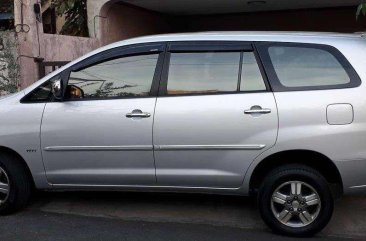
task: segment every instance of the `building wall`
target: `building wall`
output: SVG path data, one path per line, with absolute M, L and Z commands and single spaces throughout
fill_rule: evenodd
M 98 10 L 95 8 L 100 8 L 99 14 L 94 16 L 94 24 L 89 26 L 91 32 L 101 39 L 102 44 L 105 44 L 129 38 L 143 35 L 164 33 L 181 32 L 212 31 L 301 31 L 342 32 L 349 32 L 366 31 L 366 19 L 355 20 L 356 8 L 352 7 L 317 9 L 311 9 L 284 11 L 262 12 L 234 14 L 211 15 L 176 16 L 164 15 L 151 11 L 114 1 L 110 1 L 102 0 L 97 2 L 90 0 L 88 7 L 89 14 L 97 14 Z M 89 15 L 89 20 L 93 18 Z M 107 4 L 102 5 L 103 2 Z
M 19 46 L 19 53 L 18 64 L 21 66 L 20 71 L 20 82 L 19 84 L 20 88 L 24 88 L 37 81 L 40 77 L 38 71 L 38 64 L 35 62 L 35 58 L 41 58 L 45 61 L 71 61 L 101 46 L 98 39 L 92 38 L 85 38 L 69 36 L 46 34 L 43 33 L 43 27 L 42 23 L 36 21 L 35 15 L 33 11 L 33 5 L 39 1 L 37 0 L 23 0 L 23 22 L 28 25 L 30 29 L 29 32 L 23 32 L 17 33 L 17 42 Z M 21 24 L 21 4 L 15 4 L 14 14 L 15 20 L 15 24 Z
M 93 38 L 78 37 L 62 35 L 50 34 L 43 34 L 43 44 L 42 48 L 44 49 L 44 53 L 43 57 L 47 60 L 52 61 L 58 61 L 73 60 L 99 47 L 100 45 L 98 40 Z
M 98 39 L 93 38 L 89 38 L 69 36 L 53 34 L 42 34 L 42 52 L 45 53 L 41 56 L 47 61 L 71 61 L 76 59 L 86 54 L 91 51 L 100 47 L 100 43 Z
M 106 16 L 106 18 L 99 18 L 101 22 L 100 24 L 101 42 L 104 44 L 115 42 L 120 40 L 134 37 L 138 36 L 147 35 L 170 32 L 172 31 L 172 24 L 171 19 L 167 16 L 150 11 L 128 5 L 120 4 L 116 3 L 102 11 L 101 16 Z
M 180 28 L 181 30 L 186 29 L 190 31 L 226 30 L 240 30 L 275 31 L 308 31 L 343 32 L 349 32 L 366 31 L 366 18 L 361 18 L 357 21 L 355 16 L 356 12 L 356 8 L 352 7 L 344 7 L 342 8 L 315 9 L 284 11 L 248 13 L 242 14 L 233 14 L 201 16 L 191 16 L 176 18 L 176 23 Z
M 51 0 L 46 0 L 48 1 L 43 1 L 42 4 L 41 8 L 42 14 L 43 27 L 46 25 L 51 25 L 52 21 L 52 17 L 51 12 L 56 10 L 53 9 Z M 65 23 L 66 19 L 65 15 L 59 16 L 55 11 L 55 32 L 56 34 L 60 33 L 61 30 Z

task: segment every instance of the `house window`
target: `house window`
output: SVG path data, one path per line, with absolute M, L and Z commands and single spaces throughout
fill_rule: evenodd
M 56 12 L 55 8 L 51 6 L 52 7 L 50 7 L 42 13 L 42 17 L 44 33 L 52 34 L 56 34 L 57 33 L 56 18 Z

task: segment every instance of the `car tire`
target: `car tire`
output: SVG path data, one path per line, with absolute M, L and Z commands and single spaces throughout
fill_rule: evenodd
M 309 167 L 302 165 L 286 165 L 273 170 L 264 180 L 259 190 L 258 199 L 260 213 L 265 223 L 275 232 L 281 234 L 300 237 L 311 236 L 322 230 L 329 222 L 333 213 L 334 203 L 333 197 L 329 186 L 325 178 L 317 171 Z
M 5 215 L 13 213 L 25 207 L 30 199 L 32 191 L 32 181 L 27 171 L 25 166 L 19 161 L 19 158 L 14 155 L 9 154 L 5 153 L 0 153 L 0 215 Z

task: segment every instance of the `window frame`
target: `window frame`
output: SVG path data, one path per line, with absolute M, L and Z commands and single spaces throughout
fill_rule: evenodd
M 34 100 L 29 100 L 30 96 L 38 89 L 42 86 L 56 78 L 60 78 L 60 79 L 62 83 L 63 73 L 63 72 L 56 74 L 49 78 L 45 81 L 41 83 L 41 84 L 34 88 L 28 93 L 20 99 L 20 103 L 23 104 L 32 104 L 47 103 L 54 102 L 56 101 L 54 97 L 51 97 L 50 100 L 38 100 L 40 101 Z
M 270 84 L 274 92 L 297 91 L 325 90 L 352 88 L 359 87 L 361 84 L 361 80 L 359 76 L 353 67 L 343 54 L 336 48 L 332 46 L 323 44 L 304 43 L 284 42 L 254 42 L 255 46 L 258 51 L 259 56 L 267 74 Z M 331 54 L 338 61 L 345 71 L 350 79 L 350 82 L 345 84 L 326 85 L 318 86 L 308 86 L 292 87 L 284 86 L 279 79 L 272 63 L 271 58 L 269 52 L 269 47 L 294 47 L 316 49 L 322 50 L 327 52 Z
M 156 98 L 158 94 L 159 87 L 162 68 L 163 67 L 165 48 L 166 50 L 166 42 L 153 42 L 151 43 L 134 44 L 132 45 L 122 46 L 106 50 L 89 57 L 81 61 L 76 63 L 68 68 L 57 74 L 49 78 L 36 87 L 20 100 L 21 103 L 43 103 L 60 102 L 83 101 L 108 100 L 117 99 L 124 99 L 147 98 Z M 157 63 L 152 81 L 150 92 L 149 96 L 127 96 L 107 97 L 99 98 L 77 99 L 65 99 L 65 93 L 67 84 L 68 85 L 70 74 L 74 71 L 78 71 L 91 66 L 111 60 L 125 57 L 138 56 L 147 54 L 158 54 L 158 58 Z M 53 99 L 48 101 L 28 101 L 27 99 L 34 91 L 47 82 L 52 80 L 56 76 L 61 76 L 61 80 L 64 86 L 63 91 L 62 100 L 57 100 Z
M 270 92 L 271 90 L 265 71 L 255 47 L 251 42 L 243 41 L 219 41 L 185 41 L 167 42 L 167 47 L 165 52 L 165 56 L 161 79 L 158 96 L 163 97 L 195 96 L 218 95 L 237 94 Z M 238 69 L 237 89 L 234 91 L 222 91 L 214 93 L 200 93 L 172 94 L 168 94 L 167 90 L 170 64 L 171 53 L 206 53 L 209 52 L 217 52 L 221 53 L 230 52 L 235 52 L 240 53 L 240 59 Z M 243 52 L 253 52 L 257 62 L 264 83 L 266 88 L 265 90 L 251 91 L 240 91 L 240 86 L 242 79 Z

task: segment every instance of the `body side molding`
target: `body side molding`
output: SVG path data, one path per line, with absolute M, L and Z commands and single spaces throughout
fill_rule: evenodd
M 134 150 L 147 151 L 155 150 L 158 151 L 168 151 L 177 150 L 175 151 L 184 150 L 261 150 L 266 146 L 262 144 L 254 144 L 252 145 L 157 145 L 153 146 L 147 145 L 138 145 L 134 146 L 130 145 L 126 146 L 53 146 L 45 147 L 43 151 L 136 151 Z

